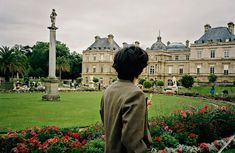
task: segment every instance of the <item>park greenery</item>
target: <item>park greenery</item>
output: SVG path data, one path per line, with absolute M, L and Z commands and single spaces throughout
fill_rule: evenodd
M 32 93 L 0 93 L 0 117 L 0 132 L 8 132 L 0 137 L 1 152 L 78 152 L 91 153 L 93 152 L 100 153 L 104 152 L 103 128 L 100 124 L 99 109 L 100 99 L 103 92 L 72 92 L 60 93 L 60 96 L 64 98 L 58 103 L 53 103 L 41 102 L 41 97 L 42 93 L 38 92 Z M 214 101 L 201 97 L 183 97 L 175 95 L 171 96 L 158 94 L 153 94 L 153 103 L 149 110 L 149 119 L 151 135 L 153 140 L 153 147 L 162 152 L 216 152 L 228 142 L 234 132 L 235 126 L 234 118 L 235 116 L 234 107 L 230 107 L 226 104 L 218 101 Z M 230 149 L 235 148 L 234 139 L 226 149 Z M 223 87 L 230 92 L 229 88 L 234 91 L 234 87 Z M 146 93 L 146 97 L 150 97 L 150 93 Z M 203 91 L 203 88 L 195 90 L 198 91 Z M 189 91 L 194 91 L 195 86 Z
M 208 77 L 208 81 L 211 83 L 215 83 L 217 79 L 217 76 L 214 74 L 210 74 Z
M 184 75 L 180 81 L 183 87 L 187 88 L 191 88 L 193 86 L 194 82 L 194 78 L 190 75 L 186 75 L 188 74 Z
M 8 82 L 10 81 L 10 78 L 16 78 L 17 74 L 20 78 L 24 78 L 33 77 L 39 78 L 42 77 L 47 77 L 48 75 L 49 52 L 49 42 L 38 42 L 31 47 L 29 46 L 16 45 L 11 48 L 6 46 L 0 47 L 0 76 L 5 77 L 5 81 Z M 57 40 L 56 45 L 56 49 L 57 53 L 56 55 L 57 61 L 56 66 L 57 64 L 57 73 L 61 79 L 75 79 L 81 76 L 81 69 L 82 59 L 81 55 L 75 52 L 70 52 L 69 48 L 63 43 Z
M 98 153 L 104 152 L 103 128 L 100 124 L 99 109 L 99 105 L 102 93 L 100 92 L 79 92 L 59 93 L 63 100 L 58 103 L 53 103 L 41 102 L 42 93 L 31 90 L 26 93 L 0 93 L 0 132 L 8 133 L 0 137 L 0 152 L 85 152 L 90 153 L 94 152 Z M 146 93 L 147 98 L 151 93 L 155 93 L 152 98 L 153 104 L 148 110 L 150 122 L 150 129 L 153 140 L 153 147 L 164 152 L 217 152 L 225 143 L 229 141 L 230 136 L 235 132 L 235 108 L 219 101 L 215 101 L 207 98 L 212 98 L 216 100 L 225 100 L 230 101 L 235 98 L 235 91 L 234 87 L 215 87 L 215 96 L 211 97 L 209 96 L 210 87 L 194 86 L 194 78 L 189 75 L 185 75 L 176 83 L 186 88 L 180 88 L 176 95 L 161 95 L 164 84 L 163 80 L 157 80 L 140 78 L 138 83 L 142 85 L 150 94 Z M 16 45 L 11 48 L 6 46 L 0 47 L 0 76 L 4 76 L 6 83 L 10 82 L 14 78 L 23 78 L 20 80 L 30 86 L 33 82 L 28 78 L 42 78 L 48 76 L 49 53 L 49 42 L 38 42 L 31 47 L 29 46 Z M 60 79 L 70 79 L 75 80 L 78 85 L 82 83 L 81 72 L 82 56 L 75 52 L 70 52 L 69 48 L 64 43 L 57 41 L 56 46 L 57 53 L 56 72 Z M 207 79 L 214 86 L 217 79 L 216 75 L 210 74 Z M 93 76 L 93 81 L 96 86 L 100 80 Z M 235 148 L 235 140 L 228 147 Z M 191 96 L 193 97 L 183 97 L 177 95 Z M 113 77 L 113 82 L 117 79 Z

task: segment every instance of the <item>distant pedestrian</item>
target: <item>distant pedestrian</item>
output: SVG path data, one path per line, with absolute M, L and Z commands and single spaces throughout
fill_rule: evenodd
M 210 90 L 210 93 L 212 97 L 214 97 L 215 89 L 213 85 Z

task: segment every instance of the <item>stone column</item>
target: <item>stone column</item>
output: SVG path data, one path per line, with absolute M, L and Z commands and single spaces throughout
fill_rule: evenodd
M 52 78 L 56 78 L 55 71 L 56 73 L 56 29 L 53 29 L 49 27 L 50 31 L 50 36 L 49 51 L 49 76 L 47 77 Z
M 58 87 L 59 81 L 55 74 L 56 74 L 56 30 L 58 29 L 55 25 L 55 18 L 57 15 L 55 12 L 54 8 L 53 11 L 50 17 L 51 17 L 51 21 L 52 23 L 51 27 L 48 27 L 48 28 L 50 31 L 50 35 L 49 52 L 49 74 L 47 79 L 44 79 L 44 81 L 46 89 L 46 95 L 42 96 L 42 100 L 49 101 L 59 101 L 60 99 L 60 97 L 58 93 Z

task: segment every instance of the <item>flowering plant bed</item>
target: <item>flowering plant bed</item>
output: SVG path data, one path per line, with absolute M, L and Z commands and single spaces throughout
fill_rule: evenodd
M 223 144 L 228 139 L 222 139 L 230 136 L 234 134 L 235 130 L 235 112 L 231 109 L 224 106 L 221 107 L 217 106 L 216 108 L 208 107 L 206 104 L 203 108 L 199 109 L 192 108 L 190 109 L 177 111 L 174 115 L 166 118 L 164 117 L 151 119 L 150 124 L 150 131 L 153 138 L 153 145 L 156 149 L 161 150 L 167 150 L 168 147 L 168 153 L 171 148 L 175 148 L 180 150 L 185 149 L 193 150 L 196 152 L 212 152 L 217 149 L 220 149 L 223 145 Z M 234 139 L 229 147 L 235 148 Z M 215 146 L 212 144 L 219 144 Z
M 152 146 L 161 152 L 179 152 L 216 152 L 227 143 L 235 131 L 235 111 L 225 106 L 213 108 L 206 105 L 200 109 L 193 108 L 185 110 L 180 110 L 170 117 L 158 117 L 150 119 L 150 130 L 153 140 Z M 7 152 L 18 152 L 16 153 L 25 152 L 38 152 L 36 153 L 45 152 L 71 152 L 100 153 L 104 152 L 103 127 L 99 124 L 85 128 L 60 128 L 53 126 L 49 126 L 42 128 L 35 127 L 33 128 L 28 128 L 22 131 L 8 131 L 8 134 L 0 136 L 0 152 L 4 153 Z M 235 148 L 235 140 L 231 138 L 231 142 L 226 149 Z
M 96 126 L 91 126 L 91 127 L 80 130 L 77 128 L 73 128 L 67 129 L 69 128 L 60 129 L 57 127 L 53 126 L 49 126 L 42 128 L 43 129 L 37 127 L 31 128 L 26 128 L 25 130 L 21 131 L 8 131 L 8 133 L 7 134 L 0 137 L 0 152 L 4 153 L 7 152 L 23 153 L 34 152 L 40 153 L 40 152 L 44 153 L 45 152 L 52 152 L 50 153 L 59 152 L 61 153 L 66 152 L 84 152 L 86 149 L 86 145 L 88 141 L 101 137 L 102 131 L 103 130 L 96 131 L 97 127 L 99 127 L 98 125 Z

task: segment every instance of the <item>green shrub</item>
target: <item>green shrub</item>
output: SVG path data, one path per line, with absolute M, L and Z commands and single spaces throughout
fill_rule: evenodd
M 143 84 L 145 80 L 144 78 L 140 78 L 138 83 L 142 85 L 143 85 Z
M 85 153 L 104 153 L 104 148 L 105 144 L 103 140 L 99 139 L 95 139 L 97 140 L 92 140 L 87 143 L 85 147 Z
M 151 88 L 152 86 L 151 82 L 149 80 L 145 80 L 143 83 L 144 88 Z

